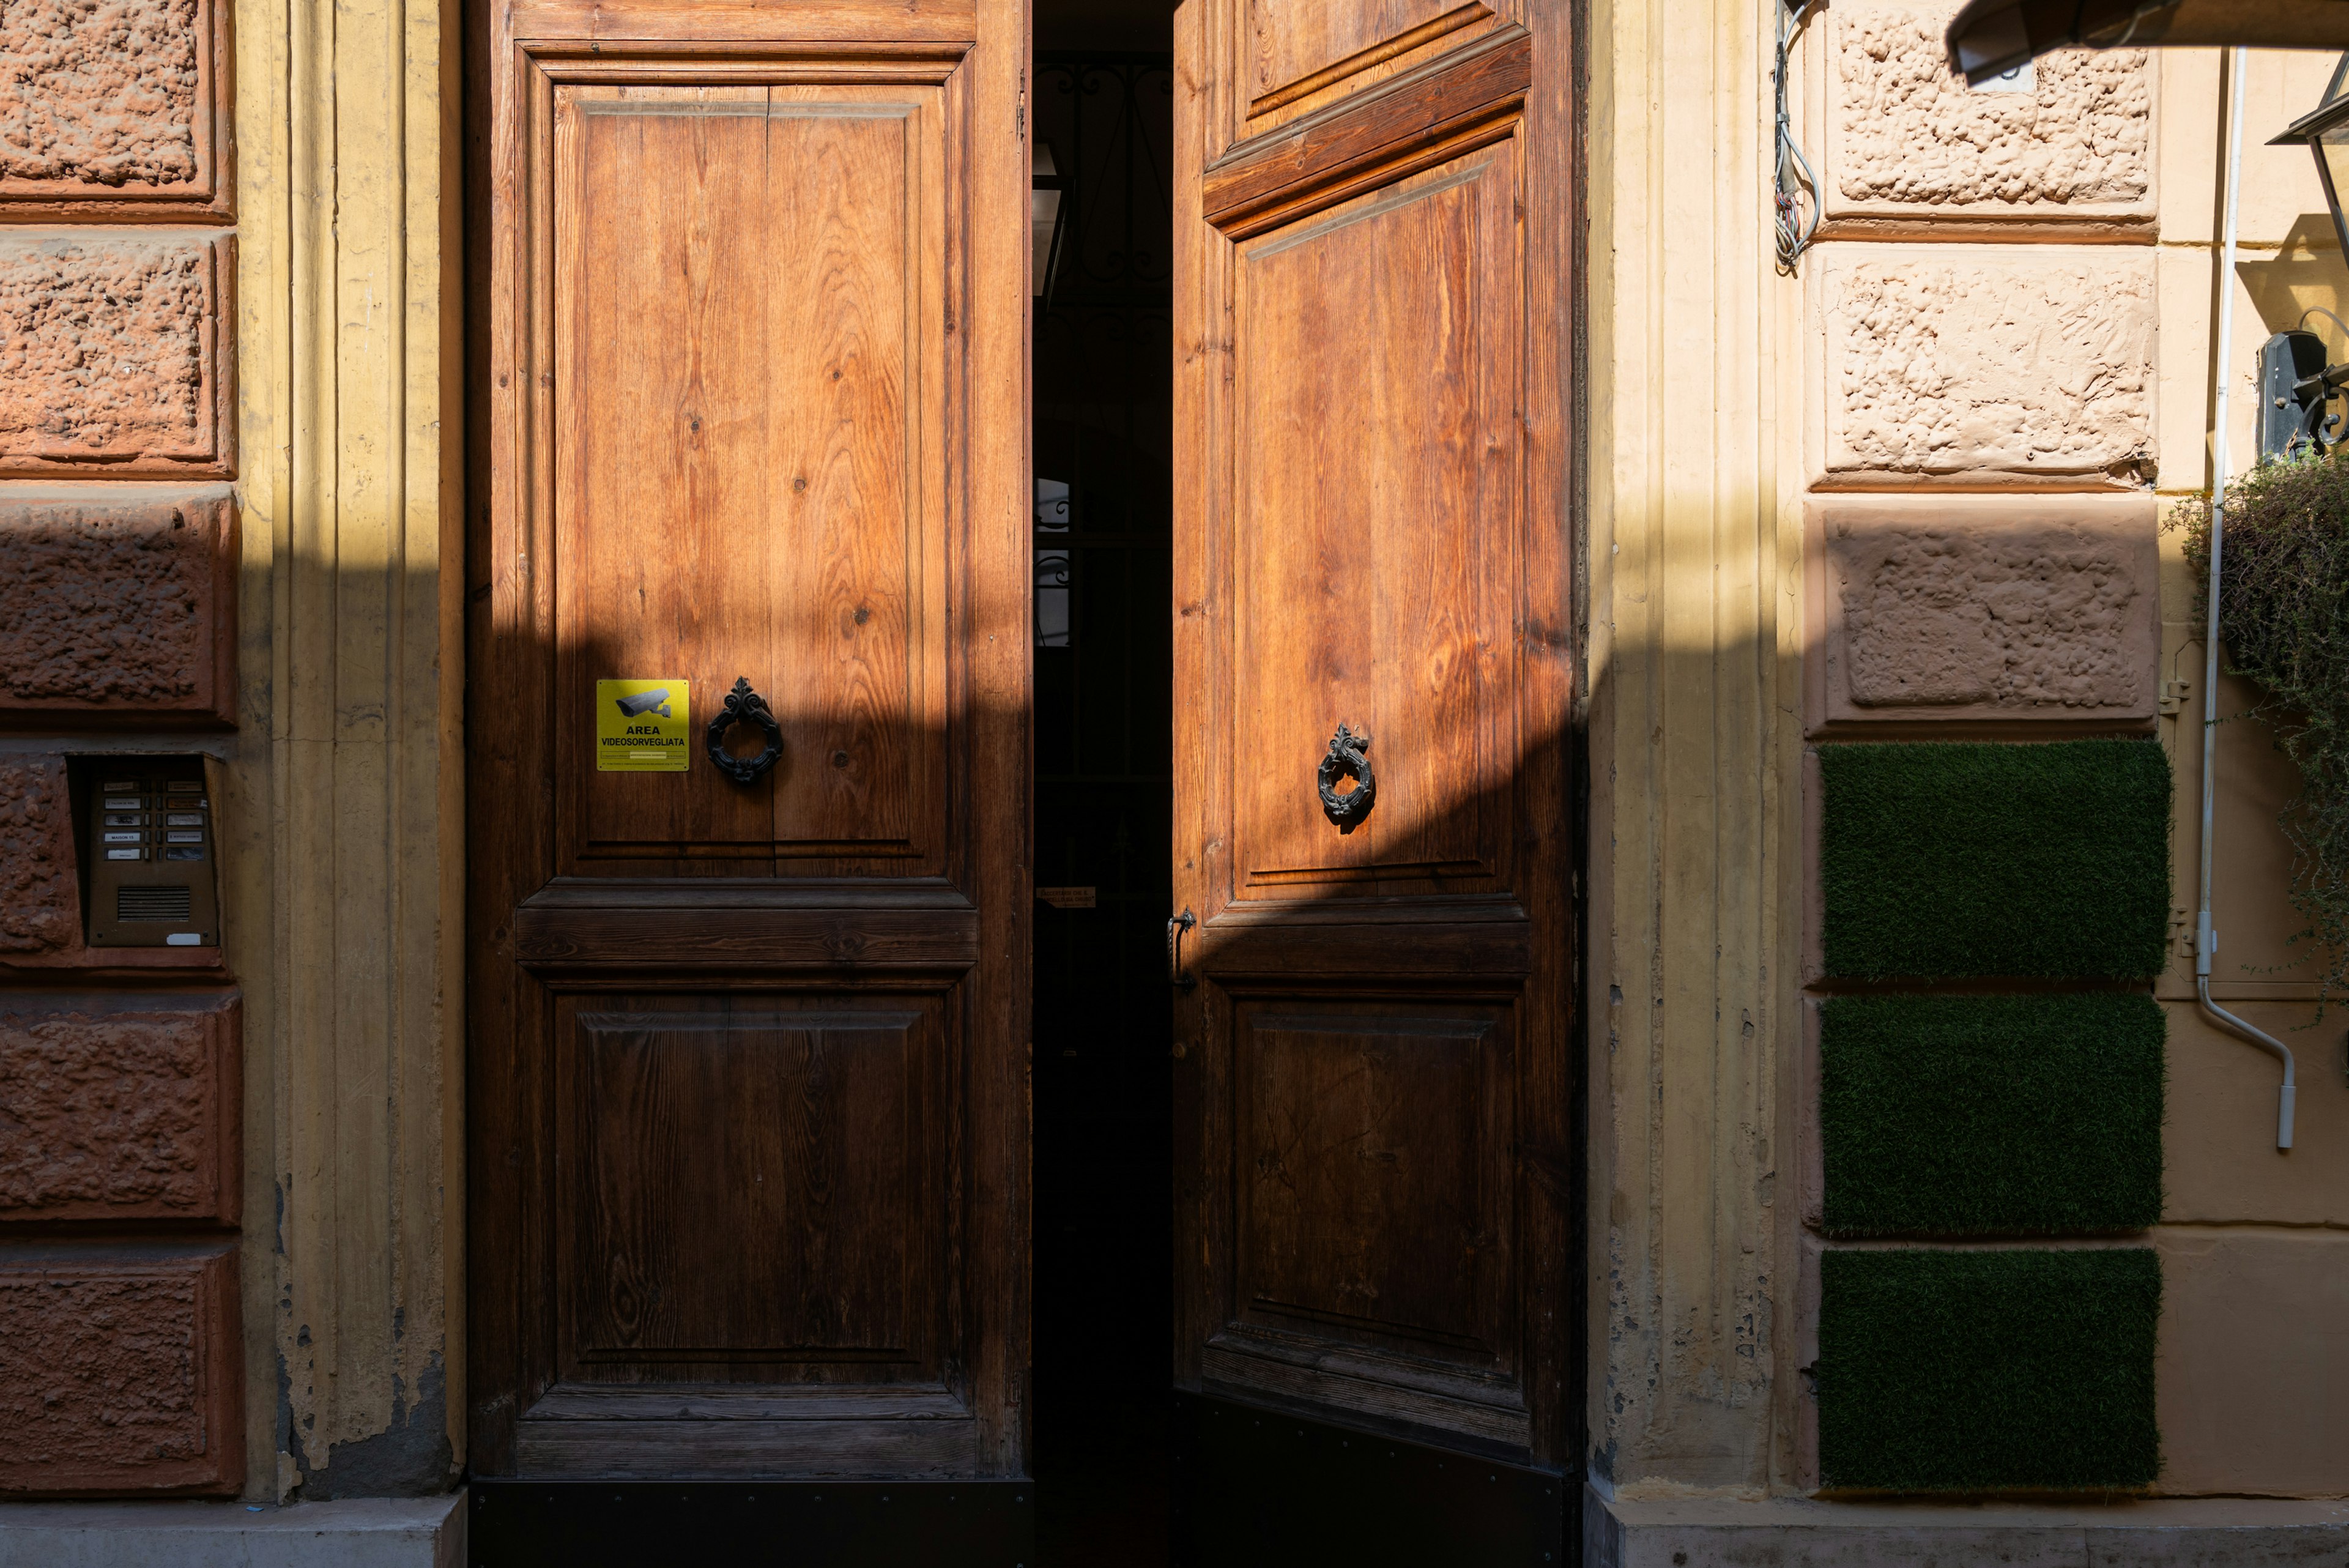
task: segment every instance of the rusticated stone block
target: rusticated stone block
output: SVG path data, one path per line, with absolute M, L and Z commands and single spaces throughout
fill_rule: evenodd
M 2111 247 L 1837 248 L 1820 255 L 1813 275 L 1819 357 L 1815 372 L 1818 484 L 1823 488 L 2145 489 L 2153 480 L 2154 286 L 2150 253 Z
M 62 759 L 55 756 L 0 756 L 0 955 L 52 953 L 81 946 L 81 920 L 67 772 Z
M 226 40 L 219 26 L 222 0 L 0 0 L 0 203 L 62 217 L 116 216 L 223 219 L 229 216 L 221 131 L 228 117 Z
M 58 1247 L 0 1251 L 0 1493 L 234 1493 L 243 1480 L 242 1405 L 235 1255 L 233 1247 Z
M 219 259 L 216 244 L 200 237 L 88 230 L 0 235 L 0 472 L 21 475 L 99 472 L 111 478 L 225 472 Z
M 1998 725 L 2013 721 L 2064 721 L 2102 729 L 2151 722 L 2158 710 L 2159 638 L 2156 505 L 2151 496 L 2023 496 L 1818 497 L 1807 505 L 1808 719 L 1813 734 L 1853 724 L 1929 722 Z
M 2058 51 L 2035 60 L 2030 91 L 1971 89 L 1949 67 L 1943 33 L 1958 4 L 1863 0 L 1828 13 L 1826 22 L 1827 167 L 1824 182 L 1826 233 L 1900 233 L 1959 223 L 2096 234 L 2149 229 L 2156 216 L 2151 160 L 2153 73 L 2147 50 Z
M 0 503 L 0 553 L 11 568 L 0 580 L 0 720 L 11 711 L 55 720 L 208 718 L 225 724 L 234 722 L 234 508 L 225 492 L 172 500 L 47 499 Z
M 0 1220 L 179 1220 L 233 1223 L 238 1211 L 238 1002 L 233 993 L 180 995 L 115 992 L 96 994 L 20 993 L 0 1000 Z

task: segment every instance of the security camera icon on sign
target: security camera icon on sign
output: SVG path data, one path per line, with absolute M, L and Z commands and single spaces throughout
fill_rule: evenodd
M 670 693 L 667 688 L 660 688 L 634 695 L 616 698 L 615 702 L 623 715 L 633 718 L 657 709 L 659 717 L 666 718 L 672 716 L 668 702 Z

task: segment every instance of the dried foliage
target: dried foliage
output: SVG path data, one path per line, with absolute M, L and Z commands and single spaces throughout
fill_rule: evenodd
M 2230 671 L 2257 682 L 2264 698 L 2251 713 L 2270 723 L 2279 746 L 2299 769 L 2302 791 L 2282 811 L 2279 821 L 2296 854 L 2292 903 L 2310 925 L 2292 940 L 2318 949 L 2323 999 L 2349 991 L 2349 456 L 2261 464 L 2230 485 L 2225 494 L 2220 636 Z M 2207 495 L 2184 504 L 2170 521 L 2182 529 L 2199 585 L 2208 581 L 2211 515 Z M 2197 622 L 2208 616 L 2207 602 L 2197 602 Z

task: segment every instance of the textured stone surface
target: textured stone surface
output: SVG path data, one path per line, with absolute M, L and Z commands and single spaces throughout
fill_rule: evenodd
M 1971 90 L 1949 70 L 1943 32 L 1957 5 L 1868 4 L 1834 13 L 1830 84 L 1833 140 L 1828 213 L 1957 217 L 2127 213 L 2151 218 L 2151 72 L 2147 50 L 2057 51 L 2035 61 L 2035 89 L 2029 93 Z
M 211 251 L 201 239 L 92 232 L 72 235 L 19 234 L 0 237 L 0 457 L 9 461 L 135 457 L 202 458 L 213 452 L 207 326 L 213 309 Z
M 2154 292 L 2147 254 L 2111 247 L 2064 250 L 2033 245 L 1996 255 L 1935 248 L 1825 254 L 1818 268 L 1823 345 L 1824 482 L 1830 484 L 1940 483 L 1971 486 L 2137 487 L 2151 483 Z
M 66 769 L 61 759 L 54 757 L 0 757 L 0 952 L 48 952 L 78 946 L 81 940 L 79 907 Z
M 204 1220 L 232 1218 L 233 1058 L 227 1047 L 235 1014 L 222 998 L 19 997 L 0 1004 L 0 1220 L 134 1218 Z
M 128 1252 L 92 1248 L 0 1255 L 0 1490 L 23 1491 L 225 1489 L 241 1469 L 232 1250 Z
M 85 504 L 57 501 L 0 505 L 0 556 L 11 567 L 0 580 L 0 704 L 47 709 L 171 712 L 212 709 L 216 701 L 216 661 L 233 643 L 233 629 L 225 624 L 226 552 L 231 541 L 228 503 L 220 502 Z
M 0 181 L 46 182 L 116 192 L 187 187 L 199 178 L 198 138 L 202 39 L 198 0 L 0 0 Z

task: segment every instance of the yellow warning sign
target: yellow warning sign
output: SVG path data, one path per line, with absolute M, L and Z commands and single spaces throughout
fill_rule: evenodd
M 596 766 L 598 771 L 686 772 L 690 763 L 688 682 L 682 679 L 599 680 L 596 683 Z

